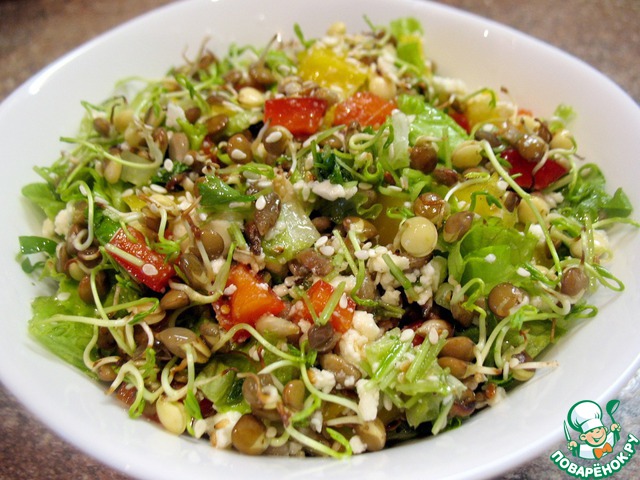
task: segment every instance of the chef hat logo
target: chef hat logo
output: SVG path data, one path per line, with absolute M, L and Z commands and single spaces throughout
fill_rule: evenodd
M 586 433 L 595 428 L 604 427 L 602 420 L 602 409 L 597 403 L 589 400 L 585 400 L 574 405 L 568 413 L 567 419 L 569 424 L 574 430 Z

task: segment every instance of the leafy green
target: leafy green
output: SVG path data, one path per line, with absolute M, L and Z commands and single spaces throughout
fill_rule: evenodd
M 406 409 L 407 421 L 413 429 L 426 422 L 433 422 L 432 431 L 436 432 L 446 424 L 446 416 L 452 402 L 452 398 L 460 395 L 465 388 L 461 383 L 440 367 L 437 361 L 437 355 L 444 344 L 445 338 L 441 338 L 435 345 L 426 340 L 417 347 L 413 346 L 410 339 L 403 339 L 400 330 L 396 328 L 387 332 L 379 339 L 365 346 L 365 360 L 361 366 L 369 373 L 372 382 L 398 406 Z M 403 366 L 409 364 L 408 370 Z M 448 403 L 444 402 L 448 398 Z
M 98 209 L 94 215 L 94 235 L 100 242 L 103 245 L 109 242 L 113 237 L 120 227 L 120 223 L 105 215 L 101 209 Z
M 94 316 L 93 308 L 82 301 L 77 292 L 77 282 L 66 278 L 62 278 L 57 296 L 45 296 L 37 297 L 32 304 L 33 316 L 29 323 L 29 333 L 47 348 L 66 362 L 90 374 L 90 370 L 84 364 L 83 356 L 85 348 L 93 336 L 93 326 L 87 324 L 65 321 L 53 322 L 48 319 L 57 314 L 79 316 Z M 66 294 L 68 298 L 60 301 Z
M 399 110 L 408 115 L 414 115 L 414 118 L 410 125 L 409 140 L 412 145 L 415 144 L 417 139 L 422 136 L 437 138 L 442 138 L 437 142 L 447 148 L 439 148 L 439 156 L 443 160 L 443 151 L 452 151 L 459 144 L 468 139 L 467 133 L 449 115 L 425 102 L 424 98 L 420 96 L 403 94 L 405 95 L 399 95 L 397 100 Z
M 632 211 L 632 206 L 627 196 L 622 189 L 618 188 L 612 196 L 605 191 L 606 183 L 604 175 L 600 169 L 594 164 L 588 164 L 581 167 L 578 171 L 575 183 L 564 192 L 564 201 L 561 206 L 563 214 L 580 220 L 589 219 L 594 222 L 601 216 L 610 217 L 628 217 Z
M 20 252 L 25 255 L 44 252 L 52 256 L 55 255 L 57 242 L 48 238 L 36 236 L 19 236 Z
M 492 221 L 475 223 L 467 233 L 450 251 L 448 264 L 450 274 L 462 284 L 464 284 L 473 279 L 481 279 L 488 289 L 499 283 L 512 280 L 517 283 L 516 270 L 531 258 L 538 239 L 532 235 L 519 233 L 516 229 L 506 227 L 496 219 Z
M 353 176 L 346 168 L 342 168 L 339 162 L 337 162 L 337 156 L 333 149 L 313 149 L 313 170 L 318 181 L 328 180 L 333 184 L 343 184 L 346 182 L 354 180 Z
M 267 234 L 263 240 L 262 245 L 264 252 L 268 257 L 285 261 L 289 261 L 295 257 L 301 251 L 312 246 L 320 236 L 301 204 L 293 193 L 285 193 L 286 197 L 280 195 L 282 200 L 280 214 L 275 224 Z
M 251 409 L 242 396 L 242 385 L 244 380 L 237 377 L 237 372 L 256 372 L 256 367 L 253 361 L 242 352 L 215 355 L 198 375 L 195 380 L 195 385 L 214 405 L 217 411 L 222 412 L 233 410 L 248 413 Z
M 548 127 L 552 133 L 554 133 L 566 127 L 569 123 L 575 119 L 576 113 L 572 106 L 561 104 L 556 107 L 553 117 L 548 123 Z
M 55 191 L 51 185 L 47 183 L 40 182 L 26 185 L 22 189 L 22 194 L 39 207 L 40 207 L 47 217 L 52 220 L 55 218 L 58 213 L 66 207 L 65 202 L 60 201 L 59 197 L 56 195 Z
M 168 170 L 164 168 L 160 168 L 154 175 L 151 180 L 151 183 L 155 183 L 157 184 L 164 185 L 170 181 L 172 177 L 173 177 L 188 170 L 190 167 L 185 164 L 180 162 L 175 162 L 172 169 Z
M 421 24 L 417 19 L 410 17 L 396 19 L 390 23 L 390 28 L 391 34 L 395 37 L 397 42 L 396 47 L 397 54 L 399 59 L 415 67 L 420 72 L 425 71 L 425 59 L 422 42 L 422 38 L 424 33 Z
M 47 238 L 36 236 L 19 236 L 20 252 L 18 260 L 22 259 L 21 266 L 24 272 L 28 274 L 45 265 L 46 260 L 42 260 L 42 257 L 47 258 L 55 257 L 57 243 L 53 240 Z M 36 255 L 39 259 L 36 263 L 32 263 L 31 255 Z
M 198 185 L 201 200 L 200 205 L 205 208 L 212 211 L 221 211 L 230 208 L 232 203 L 243 203 L 255 201 L 255 196 L 243 194 L 229 185 L 225 183 L 222 179 L 215 175 L 207 175 L 202 183 Z

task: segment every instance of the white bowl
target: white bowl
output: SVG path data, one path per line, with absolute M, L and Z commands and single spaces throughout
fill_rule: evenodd
M 3 173 L 5 177 L 1 219 L 0 300 L 5 312 L 0 340 L 0 376 L 4 384 L 43 421 L 64 438 L 109 465 L 136 477 L 154 479 L 233 477 L 237 479 L 346 478 L 482 478 L 499 474 L 547 451 L 562 438 L 562 421 L 571 405 L 586 398 L 604 403 L 624 384 L 640 364 L 640 348 L 630 325 L 640 308 L 636 270 L 640 269 L 638 232 L 614 234 L 617 256 L 609 267 L 628 287 L 622 296 L 603 291 L 594 299 L 601 311 L 595 319 L 582 322 L 545 356 L 559 361 L 560 366 L 539 375 L 510 394 L 506 401 L 473 417 L 460 428 L 432 438 L 348 460 L 257 458 L 212 449 L 207 442 L 172 436 L 146 421 L 128 419 L 126 411 L 97 385 L 47 352 L 26 334 L 31 300 L 43 287 L 32 285 L 15 260 L 19 235 L 40 233 L 33 209 L 20 196 L 20 186 L 37 179 L 31 167 L 50 164 L 63 146 L 57 138 L 75 133 L 83 111 L 79 101 L 97 102 L 109 96 L 116 81 L 129 75 L 156 76 L 181 63 L 184 51 L 193 56 L 206 36 L 210 48 L 223 55 L 231 42 L 265 45 L 275 32 L 291 37 L 294 23 L 299 23 L 307 36 L 320 36 L 333 21 L 344 20 L 351 32 L 366 29 L 365 15 L 376 25 L 407 14 L 419 18 L 425 29 L 428 55 L 436 60 L 441 74 L 464 79 L 472 87 L 507 87 L 513 99 L 542 117 L 549 116 L 560 102 L 574 106 L 579 115 L 573 126 L 581 156 L 602 166 L 612 188 L 622 186 L 634 205 L 640 205 L 638 154 L 640 150 L 640 109 L 631 99 L 607 78 L 573 57 L 501 25 L 439 5 L 424 2 L 376 0 L 306 2 L 291 0 L 193 0 L 167 6 L 126 24 L 77 49 L 35 76 L 6 100 L 0 108 L 0 129 L 3 139 Z

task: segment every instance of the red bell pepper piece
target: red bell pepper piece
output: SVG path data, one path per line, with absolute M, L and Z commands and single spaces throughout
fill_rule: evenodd
M 390 100 L 386 100 L 370 92 L 358 92 L 336 106 L 334 116 L 333 125 L 347 125 L 355 121 L 364 127 L 369 126 L 376 128 L 380 126 L 392 112 L 396 107 L 396 103 Z
M 471 131 L 470 123 L 467 117 L 464 113 L 457 112 L 453 110 L 449 110 L 447 113 L 450 117 L 454 119 L 458 125 L 464 129 L 468 135 Z
M 547 159 L 544 165 L 534 174 L 533 170 L 537 162 L 530 162 L 523 158 L 516 149 L 510 148 L 502 152 L 501 156 L 508 161 L 511 166 L 509 170 L 509 174 L 515 177 L 514 179 L 518 185 L 527 190 L 541 190 L 547 187 L 565 175 L 568 171 L 566 167 L 551 159 Z
M 121 265 L 135 280 L 145 285 L 156 292 L 160 292 L 164 291 L 171 277 L 173 277 L 175 272 L 172 264 L 166 261 L 166 256 L 151 249 L 147 244 L 144 235 L 136 229 L 131 227 L 127 227 L 129 237 L 121 227 L 115 234 L 108 243 L 107 250 L 117 263 Z M 132 262 L 125 256 L 117 254 L 119 250 L 139 260 L 139 262 Z M 117 248 L 110 250 L 109 245 Z
M 334 289 L 332 285 L 323 280 L 317 280 L 306 293 L 317 317 L 320 316 L 333 293 Z M 355 303 L 351 298 L 347 296 L 347 303 L 345 307 L 337 305 L 332 314 L 329 320 L 335 331 L 342 333 L 346 332 L 351 326 L 356 307 Z M 305 320 L 313 323 L 313 317 L 306 304 L 302 303 L 295 311 L 293 315 L 295 321 Z
M 268 284 L 264 283 L 260 277 L 243 264 L 236 264 L 231 267 L 226 287 L 235 286 L 235 290 L 229 297 L 230 318 L 232 325 L 239 323 L 246 323 L 252 325 L 262 316 L 266 314 L 279 315 L 285 308 L 285 304 L 270 287 Z
M 264 107 L 264 122 L 285 127 L 296 137 L 312 135 L 317 132 L 321 125 L 327 108 L 327 102 L 323 99 L 312 97 L 285 97 L 266 100 Z

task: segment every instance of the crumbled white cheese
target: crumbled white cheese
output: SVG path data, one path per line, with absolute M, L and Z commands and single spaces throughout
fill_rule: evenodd
M 277 405 L 280 401 L 280 397 L 279 393 L 277 389 L 274 385 L 267 385 L 262 388 L 262 394 L 261 399 L 265 409 L 269 410 L 271 409 L 275 409 Z
M 44 220 L 42 227 L 42 235 L 47 238 L 53 238 L 55 234 L 54 225 L 52 221 L 52 220 L 48 219 L 48 218 Z
M 54 222 L 54 230 L 56 234 L 66 237 L 72 224 L 73 216 L 73 205 L 70 203 L 68 203 L 65 209 L 61 210 L 56 216 Z
M 385 290 L 385 293 L 381 296 L 380 300 L 387 304 L 396 306 L 400 306 L 401 302 L 401 291 L 393 289 Z
M 497 387 L 495 395 L 492 397 L 487 399 L 487 404 L 490 406 L 494 406 L 499 403 L 506 398 L 506 392 L 504 388 L 502 387 Z
M 320 197 L 332 201 L 342 198 L 348 199 L 352 197 L 357 193 L 358 189 L 356 185 L 346 188 L 340 184 L 333 184 L 328 180 L 324 180 L 320 182 L 314 181 L 309 183 L 310 190 Z
M 333 288 L 337 288 L 340 284 L 340 283 L 344 282 L 345 286 L 344 291 L 346 294 L 350 294 L 355 286 L 356 282 L 356 277 L 352 275 L 350 276 L 344 276 L 338 275 L 328 282 L 331 284 Z
M 361 378 L 356 384 L 356 390 L 359 398 L 359 402 L 358 404 L 360 412 L 364 421 L 372 421 L 376 419 L 377 415 L 379 400 L 380 396 L 380 392 L 373 382 Z
M 468 88 L 464 81 L 455 78 L 451 78 L 434 75 L 432 79 L 434 87 L 437 92 L 445 92 L 449 94 L 457 94 L 460 96 L 464 96 L 467 92 Z
M 336 385 L 336 380 L 335 376 L 332 371 L 326 370 L 320 370 L 315 368 L 311 368 L 309 377 L 313 385 L 320 390 L 328 394 Z
M 349 443 L 351 447 L 353 455 L 354 454 L 360 454 L 365 452 L 366 450 L 366 446 L 362 440 L 358 435 L 355 435 L 349 439 Z
M 232 410 L 231 411 L 216 414 L 213 418 L 214 426 L 214 430 L 210 432 L 211 442 L 214 447 L 221 449 L 227 448 L 231 446 L 231 439 L 233 428 L 243 414 Z
M 340 354 L 345 360 L 357 366 L 361 363 L 364 351 L 364 347 L 369 343 L 369 339 L 353 328 L 351 328 L 344 333 L 340 338 L 339 342 Z
M 182 108 L 173 102 L 169 102 L 167 105 L 166 114 L 166 126 L 170 128 L 179 128 L 178 120 L 186 120 L 185 112 Z
M 352 324 L 354 329 L 371 341 L 378 339 L 381 334 L 380 328 L 378 327 L 372 314 L 364 311 L 356 310 L 353 317 Z
M 309 424 L 312 429 L 318 433 L 322 433 L 323 419 L 322 410 L 316 410 L 312 415 L 309 420 Z
M 211 261 L 211 265 L 213 273 L 217 275 L 222 267 L 225 263 L 225 259 L 222 258 L 218 258 Z

